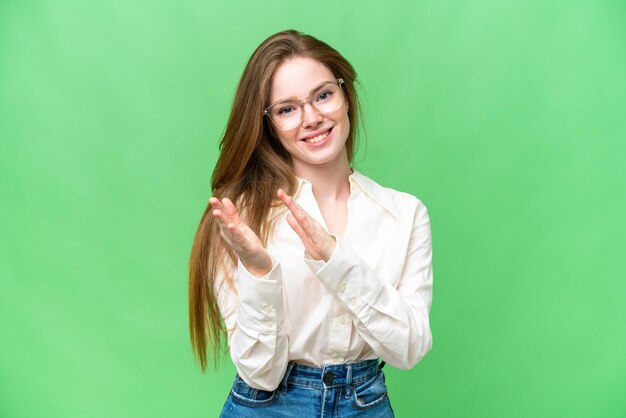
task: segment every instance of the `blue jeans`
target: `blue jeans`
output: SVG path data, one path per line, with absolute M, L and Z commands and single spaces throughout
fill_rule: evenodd
M 273 391 L 258 390 L 248 386 L 237 374 L 230 393 L 219 417 L 224 418 L 269 417 L 273 418 L 288 417 L 306 418 L 315 417 L 329 418 L 334 417 L 364 417 L 389 418 L 394 416 L 387 392 L 384 373 L 376 360 L 367 360 L 362 362 L 324 366 L 319 368 L 301 365 L 290 362 L 280 385 Z

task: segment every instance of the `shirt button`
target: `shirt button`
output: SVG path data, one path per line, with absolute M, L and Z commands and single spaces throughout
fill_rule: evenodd
M 267 314 L 271 313 L 272 310 L 272 306 L 270 305 L 265 305 L 262 310 L 263 310 L 263 312 Z
M 271 328 L 273 327 L 273 322 L 270 320 L 264 320 L 263 323 L 266 327 Z
M 344 315 L 341 319 L 340 322 L 342 325 L 346 325 L 348 323 L 348 319 L 347 316 Z
M 346 290 L 347 287 L 346 286 L 345 281 L 343 284 L 342 282 L 338 288 L 338 293 L 343 294 Z
M 357 300 L 356 297 L 352 297 L 349 302 L 349 305 L 354 308 L 357 304 Z

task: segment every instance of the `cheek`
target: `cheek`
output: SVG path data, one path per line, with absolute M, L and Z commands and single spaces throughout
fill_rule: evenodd
M 339 120 L 340 121 L 342 126 L 342 130 L 346 136 L 347 136 L 350 131 L 351 126 L 350 124 L 350 120 L 348 116 L 347 112 L 343 112 Z
M 286 148 L 290 148 L 292 145 L 294 141 L 294 135 L 291 135 L 283 133 L 278 134 L 277 132 L 276 137 L 281 144 Z

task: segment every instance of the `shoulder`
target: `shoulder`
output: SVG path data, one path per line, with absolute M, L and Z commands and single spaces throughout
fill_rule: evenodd
M 352 177 L 367 194 L 395 216 L 401 219 L 413 218 L 418 211 L 427 211 L 424 203 L 416 196 L 409 193 L 384 186 L 358 171 L 354 170 Z

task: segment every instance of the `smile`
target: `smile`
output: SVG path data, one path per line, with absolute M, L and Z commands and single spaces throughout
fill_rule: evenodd
M 324 140 L 329 134 L 332 129 L 332 128 L 325 132 L 314 137 L 308 138 L 303 139 L 304 142 L 309 143 L 318 143 Z

